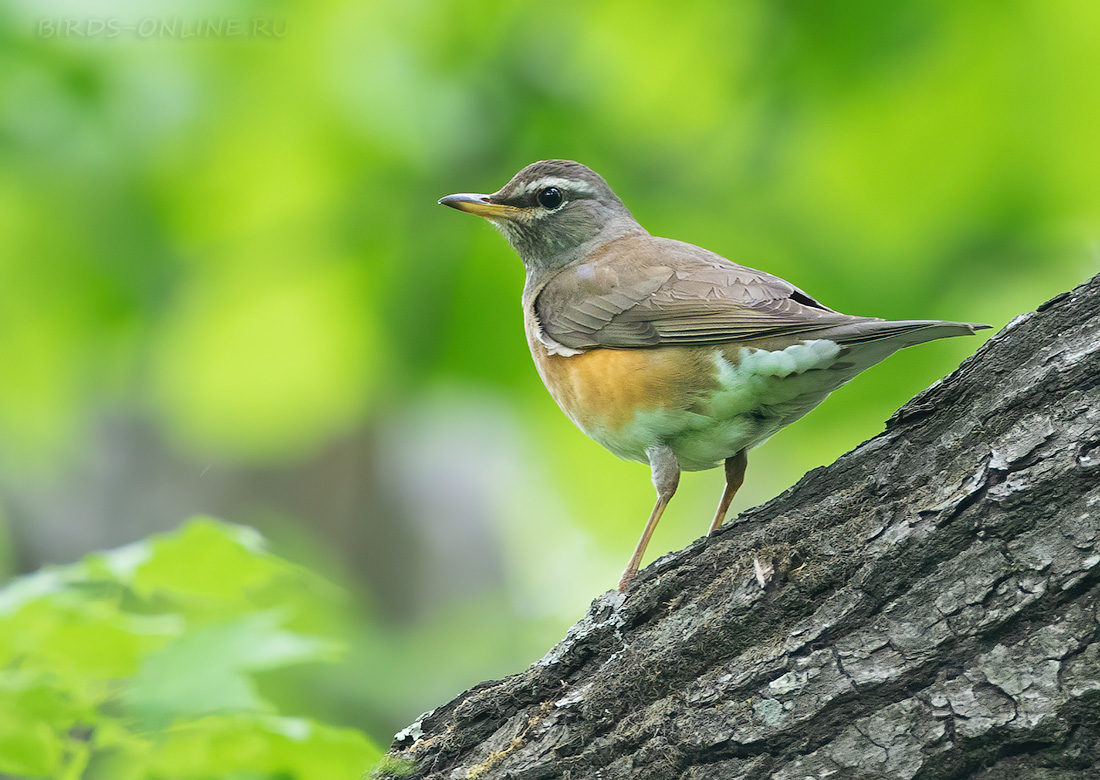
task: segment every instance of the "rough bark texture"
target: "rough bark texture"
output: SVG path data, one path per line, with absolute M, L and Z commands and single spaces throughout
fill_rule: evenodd
M 398 734 L 390 753 L 416 778 L 643 778 L 801 780 L 805 778 L 1042 778 L 1049 780 L 1100 776 L 1100 276 L 1011 323 L 949 377 L 915 397 L 890 419 L 885 432 L 704 540 L 645 568 L 626 598 L 605 593 L 547 656 L 520 675 L 478 685 Z

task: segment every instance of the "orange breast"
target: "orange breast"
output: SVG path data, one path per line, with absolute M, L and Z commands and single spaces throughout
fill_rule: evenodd
M 713 350 L 694 347 L 664 347 L 656 349 L 595 349 L 571 356 L 552 355 L 538 339 L 532 338 L 530 344 L 535 363 L 546 386 L 563 411 L 585 432 L 599 440 L 600 432 L 620 429 L 634 420 L 637 413 L 662 409 L 688 409 L 715 386 Z

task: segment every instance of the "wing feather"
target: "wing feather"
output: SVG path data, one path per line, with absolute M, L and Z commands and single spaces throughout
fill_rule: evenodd
M 546 335 L 570 349 L 611 348 L 642 348 L 668 344 L 685 345 L 760 340 L 778 337 L 797 339 L 828 338 L 842 344 L 856 344 L 888 338 L 910 331 L 934 328 L 949 336 L 973 331 L 973 325 L 932 321 L 891 321 L 846 315 L 827 308 L 793 285 L 773 275 L 738 265 L 691 244 L 648 236 L 631 236 L 610 242 L 583 266 L 563 269 L 546 284 L 534 299 L 535 314 Z

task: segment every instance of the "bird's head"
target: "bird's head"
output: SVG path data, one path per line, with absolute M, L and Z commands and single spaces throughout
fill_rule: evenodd
M 545 273 L 578 263 L 594 248 L 615 238 L 627 235 L 645 235 L 644 231 L 601 176 L 582 164 L 566 160 L 546 160 L 530 164 L 522 169 L 503 187 L 491 194 L 458 193 L 440 199 L 440 203 L 487 219 L 502 232 L 521 257 L 530 274 Z

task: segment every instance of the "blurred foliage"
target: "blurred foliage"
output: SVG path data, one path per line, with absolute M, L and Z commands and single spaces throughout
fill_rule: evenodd
M 323 672 L 311 698 L 282 683 L 274 691 L 328 721 L 365 728 L 380 739 L 481 677 L 506 674 L 538 657 L 595 594 L 613 585 L 653 500 L 644 468 L 619 462 L 577 432 L 545 395 L 527 356 L 518 304 L 522 267 L 491 228 L 435 204 L 450 191 L 491 191 L 535 158 L 573 157 L 600 171 L 652 233 L 684 239 L 791 280 L 830 306 L 859 315 L 982 321 L 998 326 L 1097 271 L 1100 230 L 1100 7 L 1090 0 L 735 2 L 522 4 L 513 2 L 232 0 L 144 3 L 0 0 L 0 568 L 10 574 L 140 538 L 206 511 L 263 528 L 280 552 L 349 587 L 355 603 L 337 622 L 352 642 L 348 660 Z M 733 510 L 760 503 L 878 431 L 892 410 L 979 347 L 977 337 L 919 346 L 875 367 L 754 454 Z M 720 491 L 720 473 L 688 476 L 649 548 L 656 556 L 703 533 Z M 247 703 L 251 656 L 202 687 Z M 183 33 L 226 20 L 268 21 L 271 34 Z M 155 712 L 185 692 L 147 688 L 126 706 Z M 259 634 L 282 636 L 277 612 L 250 616 Z M 234 645 L 233 629 L 213 629 L 186 642 Z M 47 721 L 41 738 L 56 748 L 61 732 Z M 95 21 L 117 21 L 119 32 L 96 31 Z M 78 631 L 85 603 L 67 616 Z
M 133 780 L 225 778 L 321 779 L 358 777 L 381 753 L 359 732 L 284 714 L 260 693 L 259 673 L 275 675 L 286 665 L 334 660 L 340 647 L 334 640 L 310 633 L 322 627 L 317 615 L 331 612 L 332 587 L 309 572 L 265 552 L 254 530 L 198 519 L 171 535 L 155 537 L 106 553 L 89 554 L 83 561 L 18 578 L 0 590 L 0 774 L 67 780 Z

